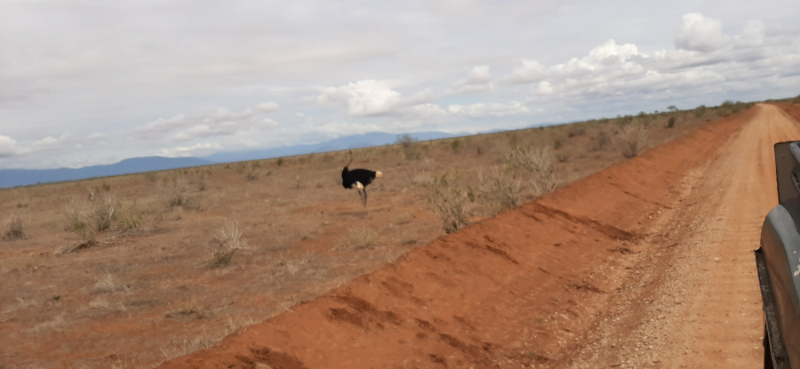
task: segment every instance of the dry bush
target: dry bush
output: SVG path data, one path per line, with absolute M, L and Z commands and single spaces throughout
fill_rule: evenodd
M 487 176 L 484 172 L 479 173 L 479 186 L 478 190 L 480 197 L 493 207 L 499 211 L 515 207 L 521 203 L 522 199 L 520 191 L 520 180 L 514 177 L 510 172 L 511 168 L 504 170 L 495 167 Z
M 536 147 L 514 147 L 508 157 L 510 169 L 522 170 L 528 179 L 527 184 L 533 197 L 537 197 L 543 194 L 548 193 L 558 188 L 563 182 L 557 174 L 555 170 L 555 158 L 551 150 L 545 147 L 537 148 Z
M 378 233 L 374 229 L 363 227 L 356 228 L 352 228 L 348 229 L 348 233 L 339 239 L 336 244 L 333 250 L 356 250 L 365 249 L 373 247 L 378 239 Z
M 247 243 L 239 226 L 238 220 L 234 218 L 226 221 L 225 225 L 215 233 L 215 241 L 219 243 L 219 245 L 213 255 L 212 267 L 224 267 L 230 264 L 232 258 L 236 252 L 247 248 Z
M 674 116 L 670 116 L 668 120 L 667 128 L 673 128 L 676 122 L 676 117 Z
M 704 116 L 705 116 L 707 109 L 705 105 L 701 105 L 695 109 L 694 114 L 696 118 L 701 118 Z
M 457 153 L 462 145 L 460 140 L 456 139 L 450 144 L 452 150 Z
M 5 240 L 10 240 L 23 239 L 26 235 L 24 230 L 25 226 L 22 217 L 16 215 L 12 215 L 12 217 L 7 221 L 3 230 L 2 239 Z
M 601 151 L 605 149 L 609 145 L 611 141 L 609 135 L 604 131 L 600 131 L 592 140 L 592 142 L 589 148 L 589 152 Z
M 545 176 L 553 173 L 555 160 L 552 150 L 546 147 L 533 147 L 515 146 L 508 155 L 509 164 L 515 169 L 520 169 L 530 174 L 537 176 Z
M 440 177 L 434 177 L 428 200 L 442 221 L 444 230 L 448 234 L 465 227 L 469 224 L 469 218 L 465 208 L 467 200 L 466 194 L 461 190 L 450 185 L 447 179 L 447 175 L 445 174 Z
M 647 131 L 642 125 L 636 124 L 629 124 L 624 126 L 620 129 L 619 140 L 619 144 L 621 152 L 626 158 L 632 158 L 644 152 L 646 148 L 647 140 Z

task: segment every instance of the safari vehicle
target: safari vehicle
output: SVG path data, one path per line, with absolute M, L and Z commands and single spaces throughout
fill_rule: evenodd
M 760 247 L 755 254 L 765 319 L 764 348 L 764 368 L 786 369 L 800 369 L 800 141 L 778 143 L 774 146 L 779 204 L 768 213 L 762 227 Z

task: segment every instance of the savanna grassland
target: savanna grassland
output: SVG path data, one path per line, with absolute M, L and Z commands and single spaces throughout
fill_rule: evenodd
M 166 360 L 206 347 L 239 328 L 264 320 L 386 264 L 440 236 L 523 203 L 552 190 L 637 155 L 718 118 L 745 109 L 751 104 L 729 103 L 717 107 L 620 117 L 555 126 L 422 142 L 401 136 L 395 145 L 355 150 L 352 168 L 380 169 L 385 175 L 369 186 L 369 204 L 364 210 L 355 191 L 342 189 L 340 172 L 349 159 L 348 152 L 332 152 L 7 189 L 0 191 L 0 348 L 0 368 L 36 368 L 152 367 Z

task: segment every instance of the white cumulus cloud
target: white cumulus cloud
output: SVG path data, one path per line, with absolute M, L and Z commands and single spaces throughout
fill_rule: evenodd
M 5 158 L 14 156 L 19 154 L 19 149 L 17 141 L 8 136 L 0 135 L 0 158 Z
M 728 45 L 730 41 L 730 37 L 726 36 L 722 31 L 723 26 L 722 21 L 714 18 L 706 17 L 699 13 L 691 13 L 683 15 L 683 21 L 675 38 L 675 46 L 680 49 L 704 52 L 711 52 L 723 48 Z
M 463 93 L 468 94 L 489 92 L 492 88 L 491 80 L 492 81 L 490 66 L 485 65 L 473 67 L 466 79 L 457 81 L 454 86 L 447 92 L 453 94 L 459 94 Z
M 529 111 L 529 109 L 517 101 L 506 104 L 498 103 L 485 104 L 481 103 L 466 105 L 456 105 L 456 104 L 448 106 L 448 111 L 453 114 L 458 115 L 463 115 L 471 117 L 484 117 L 488 116 L 499 117 L 510 115 L 525 113 Z
M 432 116 L 445 114 L 444 110 L 429 102 L 438 98 L 430 89 L 426 89 L 404 98 L 401 93 L 391 88 L 390 83 L 376 80 L 364 80 L 337 87 L 318 87 L 317 89 L 320 93 L 316 98 L 317 104 L 325 104 L 330 103 L 346 105 L 348 115 L 355 117 L 384 116 Z
M 346 103 L 349 116 L 363 116 L 387 114 L 398 108 L 402 100 L 400 93 L 392 89 L 385 83 L 374 80 L 364 80 L 337 87 L 325 87 L 319 88 L 320 94 L 316 100 L 320 103 L 333 102 Z

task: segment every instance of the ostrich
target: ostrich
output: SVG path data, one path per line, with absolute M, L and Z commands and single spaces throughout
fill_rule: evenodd
M 367 204 L 367 195 L 366 186 L 370 184 L 374 179 L 382 177 L 382 173 L 379 171 L 373 171 L 365 169 L 359 169 L 349 170 L 348 166 L 352 163 L 353 157 L 352 151 L 349 151 L 351 158 L 347 165 L 346 165 L 342 171 L 342 184 L 345 189 L 357 189 L 365 209 Z

